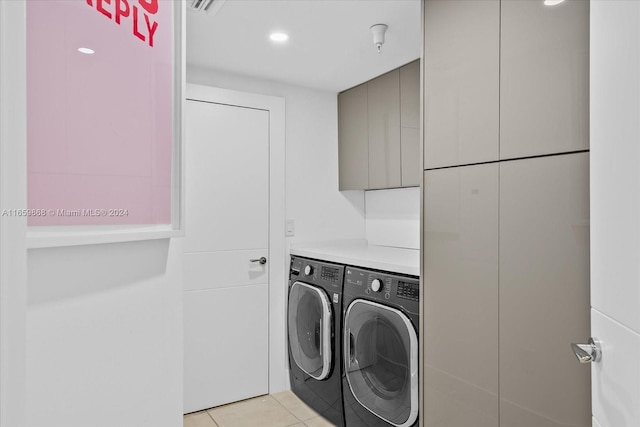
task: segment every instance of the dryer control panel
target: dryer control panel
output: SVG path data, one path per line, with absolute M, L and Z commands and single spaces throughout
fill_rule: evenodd
M 405 276 L 347 266 L 345 273 L 344 293 L 353 296 L 359 296 L 389 304 L 401 306 L 408 311 L 414 313 L 419 313 L 420 286 L 418 277 L 412 276 Z
M 415 301 L 419 301 L 419 282 L 411 281 L 399 280 L 397 286 L 397 290 L 396 295 L 400 298 L 402 298 Z
M 321 286 L 328 290 L 340 293 L 342 292 L 342 286 L 344 271 L 344 266 L 316 260 L 294 256 L 292 255 L 290 269 L 290 281 L 294 281 L 298 280 L 307 283 Z

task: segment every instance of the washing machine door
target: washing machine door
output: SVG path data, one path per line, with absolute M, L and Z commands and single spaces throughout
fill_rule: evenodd
M 397 309 L 366 300 L 356 299 L 347 308 L 344 323 L 344 355 L 347 380 L 351 391 L 356 400 L 365 408 L 383 420 L 395 426 L 409 427 L 416 421 L 418 414 L 418 342 L 415 330 L 407 316 Z
M 325 291 L 320 288 L 300 282 L 295 282 L 290 288 L 288 312 L 288 331 L 290 350 L 295 363 L 306 373 L 317 380 L 322 380 L 328 377 L 331 371 L 332 353 L 331 349 L 332 311 L 330 301 Z

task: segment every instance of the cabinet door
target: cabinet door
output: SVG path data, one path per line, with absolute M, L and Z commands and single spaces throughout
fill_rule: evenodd
M 420 123 L 420 107 L 419 103 L 420 97 L 420 59 L 403 66 L 399 69 L 400 77 L 400 91 L 401 127 L 405 127 L 419 129 Z
M 587 153 L 574 154 L 505 162 L 500 165 L 500 427 L 530 427 L 591 426 L 590 368 L 578 363 L 569 346 L 571 342 L 582 342 L 590 333 L 589 308 L 589 157 Z
M 401 127 L 400 131 L 401 145 L 401 184 L 403 187 L 414 186 L 419 186 L 421 181 L 422 173 L 420 166 L 420 142 L 419 138 L 420 116 L 420 61 L 417 60 L 400 68 L 400 117 Z
M 422 301 L 424 309 L 423 349 L 424 409 L 420 415 L 426 427 L 455 426 L 498 427 L 498 163 L 442 169 L 424 172 L 424 217 L 423 254 L 424 260 Z
M 368 125 L 369 147 L 369 189 L 375 189 L 401 187 L 401 173 L 400 166 L 401 162 L 400 147 L 400 105 L 399 70 L 397 69 L 367 82 L 368 92 Z
M 424 152 L 424 169 L 498 160 L 499 116 L 499 58 L 500 0 L 426 0 L 424 4 L 424 131 L 425 135 Z
M 502 0 L 501 16 L 501 63 L 500 86 L 501 101 L 500 116 L 501 137 L 500 144 L 500 157 L 504 159 L 580 150 L 589 148 L 589 13 L 590 1 L 568 0 L 555 6 L 545 6 L 542 1 Z
M 369 184 L 368 171 L 368 144 L 367 83 L 338 94 L 339 167 L 339 190 L 346 190 L 367 189 Z
M 420 186 L 422 172 L 420 168 L 420 130 L 415 128 L 401 127 L 401 183 L 402 187 Z

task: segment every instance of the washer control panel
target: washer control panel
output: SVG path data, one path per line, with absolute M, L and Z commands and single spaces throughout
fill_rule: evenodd
M 344 294 L 348 293 L 354 296 L 361 296 L 382 302 L 398 304 L 406 308 L 410 311 L 417 313 L 419 309 L 418 306 L 420 295 L 420 290 L 419 279 L 414 276 L 405 276 L 388 273 L 366 270 L 355 267 L 347 266 L 345 273 Z

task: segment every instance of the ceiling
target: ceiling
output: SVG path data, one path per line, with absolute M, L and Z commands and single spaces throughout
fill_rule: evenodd
M 187 10 L 187 65 L 337 92 L 354 86 L 418 58 L 421 46 L 420 15 L 420 0 L 227 0 L 210 9 L 208 13 Z M 378 23 L 388 24 L 386 39 L 381 55 L 377 53 L 369 27 Z M 276 44 L 268 39 L 273 30 L 286 32 L 290 38 L 284 44 Z

